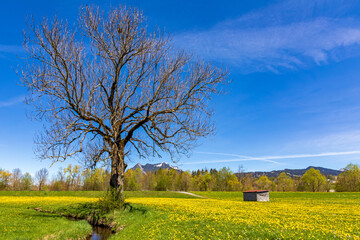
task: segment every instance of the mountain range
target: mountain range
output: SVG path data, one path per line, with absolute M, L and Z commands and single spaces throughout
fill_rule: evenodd
M 167 170 L 173 169 L 179 172 L 183 171 L 177 167 L 171 165 L 165 162 L 161 162 L 163 163 L 152 164 L 148 164 L 142 165 L 140 163 L 136 164 L 133 168 L 130 169 L 135 170 L 139 168 L 144 173 L 154 171 L 156 171 L 161 168 L 162 169 L 169 169 Z
M 310 167 L 308 167 L 304 169 L 292 169 L 276 170 L 268 172 L 264 172 L 258 171 L 252 172 L 236 173 L 237 177 L 240 174 L 244 175 L 249 173 L 253 175 L 253 176 L 257 178 L 262 176 L 265 175 L 269 178 L 272 177 L 276 177 L 282 173 L 283 172 L 285 172 L 288 176 L 293 177 L 300 177 L 307 171 L 312 168 L 313 168 L 320 171 L 323 175 L 327 176 L 328 175 L 338 176 L 342 171 L 343 170 L 337 170 L 320 167 L 308 166 Z
M 244 175 L 245 174 L 251 174 L 255 177 L 257 178 L 262 176 L 265 175 L 270 178 L 271 177 L 276 177 L 282 173 L 283 172 L 285 172 L 288 176 L 293 177 L 301 177 L 305 172 L 311 168 L 313 168 L 320 171 L 324 176 L 331 175 L 336 176 L 340 174 L 341 173 L 343 169 L 339 170 L 330 169 L 328 168 L 310 166 L 304 169 L 293 169 L 275 170 L 266 172 L 264 171 L 246 172 L 238 173 L 234 173 L 238 176 L 240 174 Z M 162 163 L 141 165 L 140 163 L 136 164 L 135 166 L 130 169 L 135 170 L 139 168 L 143 173 L 144 173 L 152 171 L 156 171 L 161 168 L 162 169 L 169 169 L 167 170 L 173 169 L 179 172 L 183 171 L 182 170 L 175 166 L 171 166 L 169 163 L 163 162 Z

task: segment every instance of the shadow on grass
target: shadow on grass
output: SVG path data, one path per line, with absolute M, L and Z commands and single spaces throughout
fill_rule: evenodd
M 51 213 L 38 211 L 36 212 L 23 212 L 18 214 L 22 216 L 25 218 L 35 217 L 48 218 L 60 218 L 64 217 L 60 215 L 55 213 Z M 33 210 L 35 209 L 30 209 Z
M 129 212 L 134 212 L 138 211 L 142 213 L 143 214 L 145 214 L 147 211 L 147 209 L 142 207 L 135 207 L 133 206 L 129 203 L 124 203 L 124 210 L 129 209 Z

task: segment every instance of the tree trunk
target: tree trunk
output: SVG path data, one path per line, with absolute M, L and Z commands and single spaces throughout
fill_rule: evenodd
M 126 167 L 126 165 L 124 161 L 124 148 L 120 146 L 116 146 L 115 143 L 113 149 L 113 154 L 111 160 L 111 172 L 110 185 L 110 189 L 111 193 L 115 196 L 113 196 L 120 204 L 124 203 L 124 196 L 123 192 L 124 188 L 124 174 Z

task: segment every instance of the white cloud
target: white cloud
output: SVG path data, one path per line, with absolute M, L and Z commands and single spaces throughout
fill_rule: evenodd
M 8 99 L 10 100 L 0 101 L 0 108 L 3 107 L 7 107 L 11 106 L 24 102 L 25 98 L 24 96 L 19 96 L 19 97 Z
M 232 20 L 228 20 L 218 24 L 211 29 L 199 32 L 186 32 L 176 36 L 175 42 L 182 47 L 193 50 L 201 56 L 216 61 L 225 62 L 250 71 L 264 71 L 268 70 L 275 71 L 280 68 L 295 68 L 312 63 L 323 64 L 330 60 L 345 58 L 340 48 L 360 47 L 360 19 L 338 16 L 332 11 L 323 12 L 316 17 L 311 14 L 321 3 L 325 5 L 328 1 L 321 1 L 315 5 L 310 3 L 314 1 L 288 1 L 283 3 L 260 10 Z M 337 5 L 330 8 L 339 7 Z

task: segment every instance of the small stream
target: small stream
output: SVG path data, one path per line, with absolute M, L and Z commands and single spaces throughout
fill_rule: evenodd
M 107 240 L 113 233 L 111 229 L 107 227 L 103 226 L 91 225 L 92 227 L 92 234 L 87 237 L 86 239 L 89 240 Z M 72 221 L 79 221 L 84 219 L 79 219 L 72 217 L 65 217 L 68 219 Z
M 92 226 L 93 231 L 91 235 L 86 239 L 89 240 L 105 240 L 109 238 L 112 234 L 112 233 L 111 229 L 105 227 L 99 226 Z

